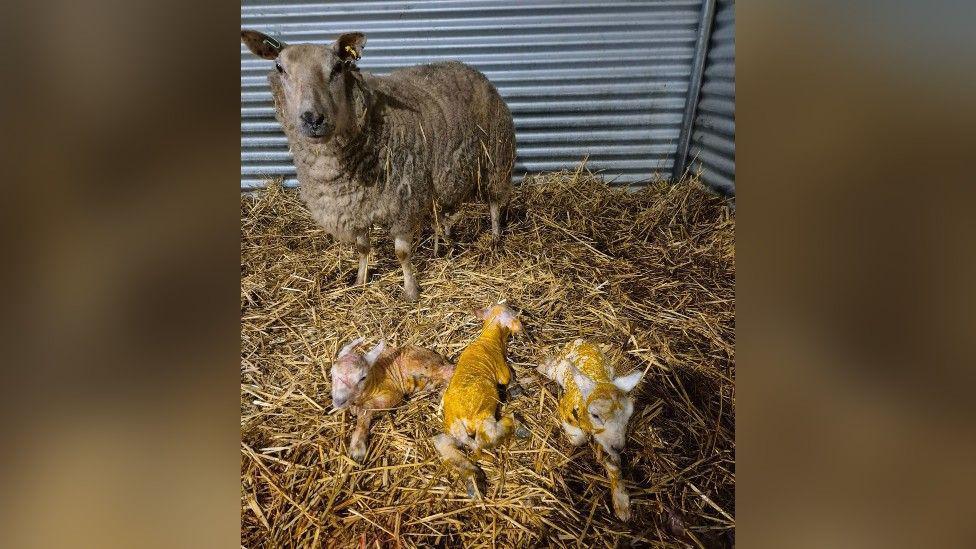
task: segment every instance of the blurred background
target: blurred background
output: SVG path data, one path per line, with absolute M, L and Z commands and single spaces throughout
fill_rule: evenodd
M 746 2 L 736 6 L 737 178 L 746 190 L 739 202 L 738 459 L 737 538 L 747 546 L 878 547 L 967 544 L 974 538 L 971 466 L 974 456 L 971 359 L 966 349 L 974 334 L 971 154 L 974 142 L 974 50 L 969 2 L 825 2 Z M 239 543 L 239 243 L 240 121 L 235 29 L 240 22 L 240 4 L 69 2 L 10 5 L 0 26 L 5 40 L 2 137 L 8 187 L 0 212 L 9 253 L 4 274 L 6 370 L 3 537 L 7 547 L 229 545 Z

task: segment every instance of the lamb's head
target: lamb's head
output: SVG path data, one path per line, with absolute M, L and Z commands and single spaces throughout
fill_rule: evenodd
M 521 322 L 515 312 L 504 304 L 499 304 L 475 311 L 475 315 L 478 319 L 482 320 L 485 326 L 487 326 L 492 323 L 496 323 L 507 329 L 511 334 L 519 334 L 523 330 Z
M 625 448 L 627 425 L 634 409 L 633 399 L 629 394 L 642 378 L 644 372 L 636 371 L 627 375 L 614 378 L 611 383 L 597 383 L 570 365 L 574 382 L 579 389 L 586 407 L 586 412 L 593 427 L 593 437 L 610 455 L 617 455 Z
M 349 406 L 364 390 L 370 369 L 374 365 L 381 353 L 385 350 L 386 343 L 383 339 L 364 355 L 358 352 L 358 346 L 364 341 L 361 337 L 349 343 L 340 350 L 336 359 L 333 363 L 331 369 L 332 392 L 333 406 L 337 409 L 343 409 Z
M 365 34 L 357 32 L 343 34 L 331 45 L 302 44 L 288 45 L 257 31 L 241 30 L 241 40 L 255 55 L 275 62 L 275 71 L 269 77 L 273 85 L 279 83 L 285 103 L 280 106 L 284 115 L 307 140 L 325 143 L 337 135 L 349 136 L 359 130 L 370 98 L 370 93 L 356 65 L 366 41 Z

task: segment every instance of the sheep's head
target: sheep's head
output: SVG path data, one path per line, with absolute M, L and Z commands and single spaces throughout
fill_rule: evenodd
M 624 449 L 628 422 L 633 412 L 634 406 L 633 399 L 629 394 L 642 378 L 644 372 L 636 371 L 627 375 L 614 378 L 611 383 L 597 383 L 570 365 L 574 382 L 579 389 L 584 401 L 589 420 L 593 427 L 593 437 L 609 454 L 616 455 Z
M 363 338 L 358 338 L 342 348 L 339 353 L 331 368 L 332 393 L 333 405 L 335 409 L 343 409 L 356 400 L 363 391 L 365 387 L 370 368 L 374 365 L 380 355 L 385 349 L 386 345 L 385 340 L 381 340 L 367 354 L 363 355 L 358 352 L 357 347 L 363 342 Z
M 485 327 L 492 323 L 496 323 L 506 328 L 513 334 L 519 334 L 523 330 L 521 322 L 515 312 L 504 304 L 499 304 L 475 311 L 475 315 L 478 319 L 483 320 Z
M 369 91 L 356 65 L 366 41 L 365 34 L 357 32 L 343 34 L 331 45 L 300 44 L 288 45 L 257 31 L 241 30 L 241 40 L 255 55 L 275 62 L 275 71 L 270 78 L 279 81 L 285 103 L 281 107 L 286 117 L 305 138 L 313 142 L 326 142 L 336 135 L 349 135 L 359 130 L 363 116 L 369 102 Z

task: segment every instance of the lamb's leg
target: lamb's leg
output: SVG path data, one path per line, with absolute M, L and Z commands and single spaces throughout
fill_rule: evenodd
M 359 266 L 356 281 L 356 285 L 365 285 L 367 277 L 368 256 L 370 249 L 370 245 L 368 232 L 364 232 L 356 235 L 356 249 L 359 255 Z
M 502 417 L 498 420 L 491 418 L 486 418 L 483 422 L 481 428 L 476 431 L 476 444 L 479 449 L 496 447 L 510 437 L 514 432 L 516 423 L 512 415 L 510 414 Z
M 620 463 L 620 456 L 618 452 L 607 451 L 601 447 L 602 452 L 598 451 L 603 456 L 601 461 L 606 469 L 609 477 L 612 501 L 615 514 L 620 520 L 625 521 L 629 520 L 630 516 L 630 504 L 629 495 L 624 485 L 621 473 Z
M 585 432 L 580 428 L 565 421 L 562 421 L 562 426 L 570 443 L 574 446 L 579 446 L 586 442 L 587 436 Z
M 358 463 L 362 463 L 367 451 L 366 440 L 374 411 L 367 409 L 360 410 L 357 420 L 357 425 L 350 438 L 349 447 L 349 456 Z
M 457 440 L 446 434 L 439 434 L 433 438 L 434 445 L 444 461 L 457 468 L 465 484 L 468 496 L 473 499 L 481 499 L 486 487 L 486 478 L 483 471 L 459 449 Z
M 564 381 L 565 373 L 569 363 L 561 354 L 553 358 L 549 359 L 537 366 L 537 372 L 549 379 L 556 382 L 561 388 L 565 388 Z
M 419 290 L 411 260 L 412 250 L 412 237 L 400 234 L 394 236 L 394 241 L 395 253 L 402 266 L 404 278 L 404 288 L 406 299 L 411 302 L 416 301 L 419 296 Z

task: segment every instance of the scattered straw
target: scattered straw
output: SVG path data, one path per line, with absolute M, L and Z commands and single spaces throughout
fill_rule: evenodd
M 242 546 L 377 547 L 451 546 L 476 547 L 577 546 L 721 546 L 734 542 L 734 216 L 722 199 L 705 192 L 697 181 L 652 185 L 636 193 L 612 189 L 592 174 L 581 171 L 531 176 L 515 192 L 501 248 L 492 247 L 486 206 L 471 205 L 455 226 L 455 246 L 437 258 L 428 233 L 415 256 L 422 297 L 415 306 L 403 301 L 400 270 L 387 234 L 375 232 L 370 284 L 353 288 L 357 261 L 353 248 L 333 242 L 311 219 L 295 193 L 276 184 L 252 196 L 242 196 L 241 313 Z M 504 299 L 520 311 L 527 334 L 511 342 L 509 357 L 525 393 L 506 403 L 530 429 L 532 437 L 495 450 L 482 462 L 490 484 L 485 503 L 469 503 L 458 480 L 441 466 L 429 439 L 438 432 L 437 394 L 414 399 L 373 421 L 366 464 L 358 466 L 344 454 L 353 419 L 344 413 L 330 413 L 329 365 L 339 346 L 362 334 L 371 344 L 384 335 L 392 344 L 420 343 L 454 360 L 479 329 L 471 310 Z M 572 448 L 559 428 L 554 411 L 556 386 L 541 381 L 533 368 L 545 356 L 578 336 L 613 345 L 620 373 L 639 367 L 649 372 L 637 390 L 623 472 L 631 491 L 633 520 L 622 525 L 611 512 L 607 477 L 590 446 Z

